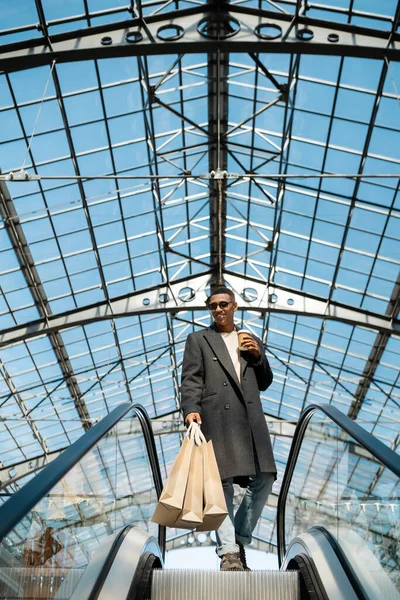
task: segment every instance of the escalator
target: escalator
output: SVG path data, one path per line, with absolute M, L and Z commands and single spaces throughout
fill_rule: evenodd
M 304 411 L 295 432 L 279 497 L 277 527 L 279 571 L 230 572 L 163 569 L 166 529 L 149 522 L 162 486 L 156 446 L 147 414 L 142 407 L 123 403 L 73 444 L 0 507 L 0 599 L 115 600 L 243 600 L 400 600 L 400 521 L 399 517 L 400 461 L 399 456 L 332 406 L 312 405 Z M 164 456 L 172 458 L 177 447 L 161 441 Z
M 5 503 L 0 508 L 0 598 L 12 600 L 94 598 L 112 571 L 112 564 L 115 558 L 125 552 L 127 547 L 132 558 L 131 533 L 132 525 L 150 532 L 149 548 L 153 555 L 159 554 L 159 565 L 164 558 L 160 548 L 165 548 L 165 529 L 149 522 L 162 487 L 162 481 L 151 425 L 145 410 L 140 406 L 124 403 L 117 407 L 29 481 Z

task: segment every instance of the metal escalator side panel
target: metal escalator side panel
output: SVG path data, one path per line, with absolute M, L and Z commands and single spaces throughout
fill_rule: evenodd
M 145 554 L 150 553 L 157 557 L 159 565 L 162 565 L 163 558 L 162 553 L 155 538 L 149 534 L 136 527 L 132 527 L 126 529 L 110 564 L 108 567 L 107 573 L 98 592 L 92 593 L 89 600 L 136 600 L 138 596 L 136 592 L 140 582 L 141 572 L 140 567 L 141 563 L 141 559 Z M 80 600 L 82 599 L 78 596 L 72 600 Z
M 292 540 L 289 546 L 283 563 L 281 569 L 285 570 L 289 564 L 290 560 L 300 554 L 305 553 L 312 558 L 325 590 L 328 600 L 359 600 L 363 597 L 357 594 L 346 573 L 334 549 L 326 537 L 319 531 L 315 531 L 302 534 Z
M 115 542 L 115 536 L 109 536 L 109 538 L 104 540 L 102 544 L 94 554 L 90 561 L 73 593 L 70 597 L 70 600 L 89 600 L 91 593 L 99 578 L 105 562 Z M 64 591 L 69 583 L 69 576 L 67 576 L 64 583 L 59 589 L 55 597 L 55 600 L 68 597 Z
M 230 572 L 182 569 L 178 570 L 153 571 L 153 575 L 151 591 L 151 600 L 242 600 L 246 598 L 253 600 L 300 600 L 299 576 L 297 572 L 262 571 L 242 572 Z
M 360 590 L 360 595 L 369 600 L 400 600 L 400 593 L 364 539 L 355 531 L 349 528 L 339 527 L 333 533 L 321 527 L 313 527 L 309 532 L 319 531 L 328 539 L 338 556 L 342 559 L 345 569 L 354 588 Z

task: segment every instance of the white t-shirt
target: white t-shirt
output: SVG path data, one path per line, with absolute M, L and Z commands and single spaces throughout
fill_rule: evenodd
M 232 330 L 234 331 L 228 333 L 226 332 L 221 332 L 220 334 L 223 339 L 225 343 L 229 353 L 237 375 L 239 382 L 241 381 L 240 370 L 240 362 L 239 358 L 240 356 L 240 352 L 238 348 L 238 335 L 236 330 Z

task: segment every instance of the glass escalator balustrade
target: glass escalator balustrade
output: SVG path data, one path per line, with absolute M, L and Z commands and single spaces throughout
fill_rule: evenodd
M 0 598 L 11 600 L 18 599 L 69 599 L 93 556 L 112 541 L 124 525 L 133 524 L 157 536 L 158 526 L 150 521 L 157 500 L 151 468 L 139 420 L 133 412 L 129 413 L 96 444 L 84 457 L 26 516 L 3 540 L 0 547 Z
M 285 506 L 285 536 L 286 546 L 296 536 L 314 527 L 323 527 L 347 558 L 350 569 L 358 579 L 368 600 L 400 600 L 400 482 L 398 477 L 360 444 L 323 414 L 314 412 L 307 426 L 296 463 Z

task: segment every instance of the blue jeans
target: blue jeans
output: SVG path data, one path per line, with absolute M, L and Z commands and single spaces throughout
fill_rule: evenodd
M 224 492 L 228 515 L 220 527 L 216 532 L 217 542 L 217 553 L 220 557 L 229 552 L 239 552 L 239 547 L 236 542 L 237 539 L 244 545 L 250 544 L 252 540 L 252 535 L 272 488 L 275 478 L 275 473 L 262 473 L 257 469 L 256 475 L 249 477 L 249 483 L 244 496 L 235 516 L 234 517 L 233 499 L 234 493 L 233 478 L 222 480 L 222 484 Z

